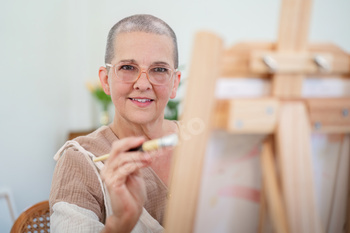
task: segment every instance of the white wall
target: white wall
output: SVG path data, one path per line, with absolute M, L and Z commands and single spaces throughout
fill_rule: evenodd
M 246 40 L 263 40 L 274 41 L 277 35 L 280 4 L 279 0 L 250 0 L 240 1 L 218 0 L 205 1 L 201 0 L 181 0 L 173 1 L 155 0 L 151 1 L 137 0 L 130 1 L 102 0 L 98 1 L 72 0 L 36 0 L 32 1 L 19 0 L 15 1 L 2 1 L 0 9 L 0 69 L 1 75 L 0 96 L 0 187 L 9 187 L 12 192 L 18 214 L 25 208 L 37 202 L 48 198 L 54 163 L 52 156 L 64 142 L 70 130 L 89 129 L 96 126 L 96 116 L 94 102 L 85 87 L 86 81 L 97 79 L 97 70 L 103 63 L 106 36 L 110 27 L 121 18 L 136 13 L 151 13 L 163 19 L 177 32 L 180 51 L 180 63 L 188 67 L 189 63 L 193 36 L 196 31 L 203 29 L 214 31 L 222 37 L 227 45 Z M 314 0 L 310 40 L 315 41 L 327 41 L 335 43 L 350 53 L 350 0 Z M 0 207 L 0 232 L 8 232 L 11 225 L 6 208 Z

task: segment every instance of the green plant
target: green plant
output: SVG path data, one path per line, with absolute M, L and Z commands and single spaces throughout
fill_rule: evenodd
M 180 100 L 169 100 L 166 107 L 165 114 L 165 119 L 172 120 L 178 120 L 178 107 L 180 103 Z
M 109 105 L 112 103 L 110 95 L 107 95 L 104 91 L 100 83 L 95 83 L 95 84 L 88 82 L 87 85 L 87 87 L 90 92 L 93 96 L 102 106 L 103 111 L 108 111 Z
M 177 99 L 170 99 L 167 104 L 165 111 L 164 118 L 170 120 L 179 120 L 179 106 L 181 102 L 181 96 L 180 99 L 176 98 Z M 180 65 L 178 68 L 178 70 L 182 72 L 185 69 L 185 65 Z M 182 78 L 179 84 L 178 89 L 179 90 L 182 85 L 184 81 Z

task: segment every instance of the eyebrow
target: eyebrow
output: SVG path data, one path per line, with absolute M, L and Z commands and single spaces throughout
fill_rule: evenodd
M 153 62 L 152 65 L 165 65 L 170 66 L 167 62 L 159 61 L 155 61 L 157 62 Z
M 122 60 L 117 63 L 137 63 L 136 60 L 132 59 L 124 59 L 126 60 Z

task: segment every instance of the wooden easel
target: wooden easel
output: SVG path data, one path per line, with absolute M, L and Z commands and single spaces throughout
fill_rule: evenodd
M 275 232 L 296 232 L 300 233 L 323 232 L 315 208 L 314 192 L 313 181 L 310 151 L 310 131 L 330 133 L 350 133 L 350 98 L 332 99 L 306 99 L 301 96 L 303 78 L 307 75 L 315 75 L 327 77 L 334 75 L 350 77 L 350 55 L 331 44 L 308 44 L 308 34 L 311 6 L 311 0 L 283 0 L 278 40 L 274 43 L 241 43 L 225 50 L 220 38 L 209 32 L 200 32 L 196 36 L 183 113 L 181 120 L 185 124 L 198 118 L 205 127 L 199 135 L 187 135 L 176 150 L 172 167 L 172 176 L 170 189 L 171 197 L 168 202 L 165 223 L 166 233 L 189 233 L 193 231 L 204 157 L 209 136 L 213 129 L 223 129 L 233 133 L 258 133 L 271 134 L 264 143 L 261 156 L 263 172 L 263 199 L 270 215 Z M 252 76 L 270 79 L 272 84 L 272 95 L 267 98 L 220 100 L 215 100 L 215 85 L 218 77 L 245 77 Z M 261 217 L 261 225 L 263 225 L 266 209 L 262 206 Z M 279 167 L 280 173 L 278 177 L 275 166 Z

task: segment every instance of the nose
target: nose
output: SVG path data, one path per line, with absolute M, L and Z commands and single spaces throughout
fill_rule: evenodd
M 147 90 L 152 89 L 152 86 L 149 80 L 149 79 L 148 75 L 146 71 L 141 71 L 139 75 L 139 76 L 135 82 L 133 87 L 138 90 Z

